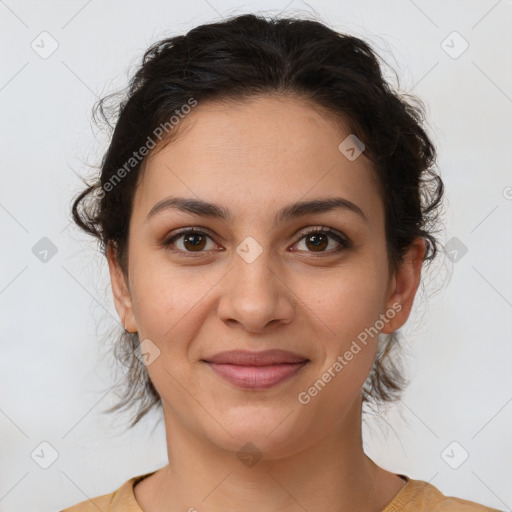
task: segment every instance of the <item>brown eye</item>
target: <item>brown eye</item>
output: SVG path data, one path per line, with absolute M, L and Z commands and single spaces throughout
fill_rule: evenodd
M 194 233 L 183 236 L 183 244 L 187 249 L 191 248 L 192 251 L 201 250 L 204 248 L 206 241 L 205 237 L 203 235 Z
M 351 247 L 350 241 L 345 237 L 330 228 L 318 228 L 304 233 L 297 243 L 304 241 L 306 249 L 306 252 L 319 253 L 334 253 Z M 333 240 L 339 245 L 328 250 L 324 250 L 329 246 L 331 240 Z
M 179 251 L 191 253 L 196 252 L 198 253 L 203 252 L 207 244 L 208 240 L 212 238 L 199 230 L 192 229 L 188 229 L 172 236 L 170 239 L 166 240 L 163 244 L 166 248 L 173 249 L 173 246 L 177 246 L 176 250 Z M 181 241 L 182 247 L 179 247 L 179 242 Z
M 305 237 L 305 242 L 307 247 L 315 251 L 319 250 L 320 251 L 324 250 L 328 246 L 329 242 L 328 237 L 324 234 L 311 233 Z

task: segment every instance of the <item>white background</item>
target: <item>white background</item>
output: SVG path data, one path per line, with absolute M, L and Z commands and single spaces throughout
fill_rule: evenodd
M 412 380 L 402 402 L 377 420 L 369 417 L 364 424 L 365 448 L 369 456 L 386 469 L 430 482 L 443 492 L 508 511 L 512 506 L 512 337 L 512 159 L 510 150 L 512 137 L 511 1 L 311 1 L 307 3 L 274 0 L 242 4 L 222 0 L 156 1 L 28 1 L 0 0 L 2 164 L 0 196 L 1 250 L 0 295 L 2 359 L 0 369 L 0 512 L 51 511 L 115 490 L 130 477 L 157 469 L 167 463 L 162 421 L 152 431 L 156 414 L 130 432 L 124 432 L 122 418 L 100 414 L 116 400 L 109 390 L 115 380 L 102 341 L 107 330 L 119 326 L 111 298 L 106 266 L 94 243 L 70 224 L 69 207 L 72 197 L 83 187 L 78 177 L 91 175 L 87 164 L 99 164 L 106 138 L 91 125 L 91 107 L 98 97 L 124 86 L 147 46 L 160 38 L 183 33 L 194 26 L 229 15 L 264 10 L 273 15 L 284 9 L 288 15 L 315 14 L 334 28 L 366 38 L 399 73 L 402 90 L 418 94 L 428 105 L 429 130 L 438 148 L 440 172 L 447 186 L 444 243 L 456 237 L 468 250 L 455 264 L 442 254 L 439 271 L 448 275 L 439 291 L 415 302 L 418 308 L 402 332 L 407 336 L 407 373 Z M 58 459 L 47 469 L 39 468 L 30 455 L 45 440 L 58 451 Z M 469 452 L 469 458 L 455 471 L 440 456 L 453 440 Z M 49 32 L 60 46 L 44 60 L 30 46 L 43 30 Z M 459 58 L 449 56 L 440 44 L 455 30 L 470 44 Z M 44 264 L 31 251 L 42 237 L 48 237 L 59 251 Z M 455 51 L 463 41 L 452 38 Z

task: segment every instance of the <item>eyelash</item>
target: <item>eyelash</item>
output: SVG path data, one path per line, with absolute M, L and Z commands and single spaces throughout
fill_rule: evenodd
M 331 228 L 325 227 L 320 227 L 308 230 L 300 231 L 299 237 L 293 245 L 295 245 L 309 235 L 314 234 L 324 234 L 330 237 L 340 244 L 340 247 L 333 250 L 325 251 L 321 251 L 317 253 L 313 251 L 306 251 L 315 256 L 327 255 L 331 255 L 352 247 L 351 241 L 346 237 Z M 188 256 L 196 257 L 195 254 L 201 254 L 208 251 L 184 251 L 180 249 L 174 249 L 170 247 L 176 240 L 186 235 L 193 234 L 204 236 L 213 240 L 211 236 L 204 232 L 196 228 L 186 228 L 174 234 L 169 238 L 166 239 L 162 244 L 165 249 L 186 254 Z

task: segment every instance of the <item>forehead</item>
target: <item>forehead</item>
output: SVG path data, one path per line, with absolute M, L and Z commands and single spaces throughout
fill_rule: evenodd
M 341 121 L 313 104 L 297 98 L 269 96 L 234 102 L 201 102 L 181 120 L 175 138 L 162 148 L 148 156 L 137 191 L 134 208 L 147 213 L 156 202 L 169 195 L 194 197 L 225 205 L 235 212 L 238 208 L 246 214 L 252 210 L 261 213 L 292 201 L 330 196 L 341 196 L 359 205 L 369 217 L 382 216 L 377 178 L 372 164 L 363 154 L 354 161 L 348 160 L 337 147 L 350 133 Z

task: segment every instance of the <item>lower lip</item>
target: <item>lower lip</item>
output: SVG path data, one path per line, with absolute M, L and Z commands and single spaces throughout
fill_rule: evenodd
M 274 365 L 262 366 L 243 366 L 231 364 L 223 364 L 207 363 L 215 373 L 230 383 L 242 388 L 249 389 L 264 389 L 272 387 L 290 378 L 295 375 L 306 365 L 308 361 L 303 361 L 299 363 L 286 363 Z

